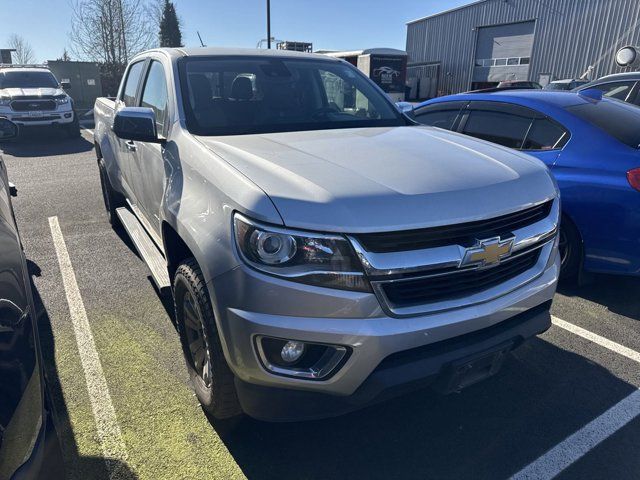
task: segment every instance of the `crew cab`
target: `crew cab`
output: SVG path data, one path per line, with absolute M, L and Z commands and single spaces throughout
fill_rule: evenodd
M 73 108 L 73 101 L 49 69 L 45 66 L 0 64 L 0 117 L 4 117 L 14 122 L 21 130 L 32 127 L 46 127 L 57 128 L 73 138 L 80 136 L 79 120 Z M 68 89 L 70 85 L 64 85 Z
M 100 98 L 95 103 L 95 146 L 107 214 L 114 227 L 125 226 L 159 289 L 174 297 L 176 319 L 190 376 L 202 407 L 215 418 L 227 418 L 243 412 L 260 419 L 276 421 L 311 419 L 341 414 L 419 386 L 431 385 L 443 392 L 456 391 L 494 374 L 513 348 L 550 327 L 549 309 L 558 278 L 559 199 L 556 184 L 542 163 L 522 153 L 448 131 L 418 125 L 402 114 L 375 84 L 350 64 L 336 58 L 297 52 L 206 48 L 152 50 L 136 56 L 127 68 L 116 100 Z

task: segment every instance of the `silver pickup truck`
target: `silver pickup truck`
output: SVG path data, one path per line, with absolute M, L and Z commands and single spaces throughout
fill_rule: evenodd
M 128 66 L 116 100 L 97 99 L 95 145 L 107 212 L 114 227 L 125 226 L 159 289 L 174 296 L 176 319 L 190 376 L 203 409 L 218 419 L 244 412 L 256 418 L 275 421 L 310 419 L 340 414 L 428 384 L 443 392 L 457 391 L 495 373 L 511 350 L 550 327 L 549 309 L 558 278 L 557 236 L 559 219 L 559 191 L 544 165 L 526 155 L 447 131 L 417 125 L 400 113 L 377 86 L 348 63 L 329 57 L 294 52 L 203 48 L 151 50 L 135 57 Z

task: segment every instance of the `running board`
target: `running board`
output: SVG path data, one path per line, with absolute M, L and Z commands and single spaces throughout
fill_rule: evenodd
M 121 222 L 135 246 L 138 252 L 150 270 L 152 278 L 160 291 L 164 293 L 164 289 L 169 289 L 171 285 L 167 269 L 167 265 L 165 259 L 136 216 L 124 206 L 115 210 Z

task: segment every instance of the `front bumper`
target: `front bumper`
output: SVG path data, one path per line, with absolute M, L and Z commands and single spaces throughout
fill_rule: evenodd
M 37 114 L 32 116 L 33 112 L 18 112 L 8 109 L 0 109 L 0 117 L 4 117 L 22 127 L 39 126 L 45 126 L 66 125 L 74 122 L 75 112 L 70 109 L 66 110 L 58 109 L 50 111 L 35 112 Z
M 258 418 L 273 420 L 305 419 L 336 415 L 374 401 L 388 390 L 402 391 L 405 387 L 430 381 L 450 362 L 509 339 L 516 345 L 528 338 L 547 329 L 549 325 L 548 308 L 556 289 L 560 258 L 556 257 L 541 274 L 526 284 L 490 301 L 461 308 L 404 318 L 391 317 L 386 314 L 374 294 L 334 290 L 293 283 L 267 276 L 241 266 L 215 279 L 209 285 L 224 351 L 229 365 L 236 377 L 240 402 L 247 413 Z M 264 369 L 256 353 L 254 338 L 259 335 L 351 347 L 352 354 L 334 375 L 324 381 L 312 381 L 275 375 Z M 528 319 L 477 343 L 471 341 L 429 360 L 419 359 L 418 363 L 399 366 L 380 374 L 380 366 L 393 355 L 464 338 L 468 335 L 507 325 L 516 317 Z M 294 408 L 290 403 L 298 398 L 310 406 L 306 412 L 300 404 Z M 329 406 L 320 408 L 312 397 Z M 536 312 L 530 320 L 527 312 Z

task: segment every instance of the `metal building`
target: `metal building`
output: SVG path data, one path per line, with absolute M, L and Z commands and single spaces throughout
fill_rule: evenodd
M 513 80 L 530 80 L 545 84 L 554 79 L 577 78 L 595 79 L 603 75 L 625 71 L 615 64 L 615 52 L 624 45 L 640 45 L 640 0 L 482 0 L 449 11 L 415 20 L 407 23 L 407 47 L 408 59 L 407 82 L 411 90 L 410 99 L 421 99 L 479 88 L 494 86 L 500 81 Z
M 74 99 L 74 108 L 81 114 L 93 108 L 96 98 L 103 94 L 101 78 L 98 64 L 94 62 L 66 61 L 57 60 L 48 60 L 47 65 L 52 72 L 60 82 L 69 82 L 71 89 L 67 93 Z

